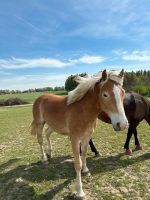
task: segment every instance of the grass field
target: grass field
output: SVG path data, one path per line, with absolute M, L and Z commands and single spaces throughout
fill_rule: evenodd
M 30 93 L 26 93 L 10 94 L 0 95 L 0 100 L 2 99 L 15 98 L 17 97 L 22 99 L 30 103 L 33 103 L 35 99 L 41 95 L 46 93 L 50 93 L 58 95 L 67 95 L 67 92 L 65 91 L 55 91 L 51 92 L 47 91 L 49 92 L 42 92 Z M 146 98 L 150 100 L 150 96 L 149 98 Z
M 67 137 L 62 136 L 55 133 L 51 136 L 53 148 L 53 155 L 49 164 L 45 165 L 38 162 L 39 150 L 36 138 L 30 135 L 29 128 L 32 119 L 31 106 L 21 107 L 0 108 L 0 200 L 48 200 L 52 199 L 57 200 L 67 199 L 65 200 L 73 199 L 75 173 L 72 158 L 72 154 L 70 146 L 70 142 Z M 90 148 L 87 160 L 87 164 L 91 172 L 91 177 L 82 177 L 84 190 L 86 194 L 86 199 L 91 200 L 121 200 L 125 199 L 134 200 L 146 200 L 150 199 L 150 147 L 150 139 L 149 141 L 150 131 L 149 126 L 143 121 L 138 128 L 139 138 L 144 150 L 142 151 L 135 151 L 130 157 L 122 154 L 123 150 L 123 146 L 126 136 L 126 131 L 120 132 L 114 132 L 111 126 L 99 121 L 98 126 L 93 136 L 93 140 L 103 156 L 98 158 L 94 158 Z M 133 150 L 134 148 L 133 138 L 130 145 Z
M 25 93 L 11 94 L 0 95 L 0 100 L 3 99 L 14 98 L 18 97 L 16 98 L 20 98 L 30 103 L 33 103 L 36 98 L 41 95 L 46 93 L 50 93 L 58 95 L 65 95 L 68 93 L 65 91 L 55 91 L 51 92 L 50 91 L 46 92 L 42 92 L 30 93 Z

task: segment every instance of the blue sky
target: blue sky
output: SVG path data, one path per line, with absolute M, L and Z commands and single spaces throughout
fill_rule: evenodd
M 112 0 L 93 0 L 41 0 L 1 0 L 0 5 L 0 89 L 18 89 L 22 90 L 30 88 L 35 88 L 49 86 L 63 86 L 67 77 L 71 74 L 86 72 L 89 74 L 93 74 L 104 69 L 113 69 L 120 70 L 123 68 L 127 71 L 143 69 L 150 69 L 150 0 Z

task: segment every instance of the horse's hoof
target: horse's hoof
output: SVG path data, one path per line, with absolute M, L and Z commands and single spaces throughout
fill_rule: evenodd
M 75 200 L 84 200 L 85 198 L 85 193 L 83 191 L 82 194 L 78 195 L 79 194 L 75 194 Z
M 99 152 L 97 152 L 94 157 L 94 158 L 99 157 L 101 157 L 103 155 Z
M 75 198 L 73 199 L 78 200 L 84 200 L 85 198 L 86 197 L 81 197 L 75 196 Z
M 88 168 L 87 167 L 83 169 L 82 170 L 81 172 L 83 176 L 90 176 L 91 174 Z
M 43 163 L 47 163 L 48 161 L 48 160 L 47 156 L 45 156 L 41 158 L 41 162 Z
M 132 154 L 132 150 L 128 149 L 125 150 L 125 155 L 131 155 Z
M 81 172 L 83 176 L 90 176 L 91 174 L 88 168 L 85 168 L 84 170 L 83 168 Z
M 85 176 L 91 176 L 91 175 L 90 171 L 83 172 L 82 170 L 82 175 Z
M 38 162 L 40 163 L 44 166 L 49 164 L 48 160 L 46 161 L 47 160 L 43 161 L 42 160 Z
M 140 145 L 136 145 L 135 151 L 136 150 L 143 150 L 142 146 Z
M 44 165 L 48 165 L 49 164 L 48 160 L 43 162 Z

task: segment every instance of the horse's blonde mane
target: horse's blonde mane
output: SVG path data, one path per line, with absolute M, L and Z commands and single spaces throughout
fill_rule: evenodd
M 102 77 L 102 72 L 100 72 L 94 76 L 88 77 L 83 77 L 77 76 L 75 79 L 75 81 L 79 83 L 77 87 L 73 90 L 68 93 L 67 100 L 67 105 L 69 105 L 77 101 L 78 101 L 83 98 L 86 93 L 91 89 L 93 89 L 95 85 Z M 119 73 L 121 72 L 115 71 L 111 71 L 107 72 L 108 77 L 106 81 L 105 82 L 109 79 L 110 79 L 116 82 L 117 83 L 122 85 L 123 81 L 123 78 L 119 76 Z

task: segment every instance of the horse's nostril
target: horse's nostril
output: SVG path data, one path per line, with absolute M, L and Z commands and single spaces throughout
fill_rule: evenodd
M 122 128 L 120 127 L 120 123 L 118 121 L 116 125 L 118 129 Z

